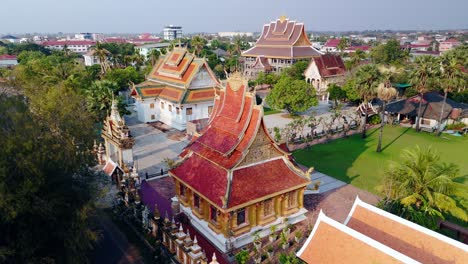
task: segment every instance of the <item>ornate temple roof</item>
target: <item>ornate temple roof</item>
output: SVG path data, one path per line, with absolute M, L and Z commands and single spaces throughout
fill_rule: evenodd
M 114 100 L 111 107 L 111 112 L 104 121 L 102 132 L 102 136 L 107 139 L 124 148 L 127 149 L 131 148 L 135 144 L 134 138 L 131 137 L 130 132 L 128 127 L 125 123 L 125 119 L 122 118 L 118 111 L 117 102 Z
M 177 103 L 211 101 L 214 97 L 214 92 L 213 88 L 217 88 L 220 84 L 205 60 L 205 59 L 195 57 L 195 55 L 188 52 L 186 48 L 175 47 L 172 51 L 165 56 L 160 58 L 148 76 L 146 81 L 134 86 L 132 90 L 131 95 L 140 99 L 159 97 Z M 201 71 L 206 71 L 207 75 L 211 82 L 202 81 L 201 87 L 192 88 L 191 86 Z
M 242 56 L 263 56 L 269 58 L 287 58 L 291 59 L 308 58 L 319 56 L 321 53 L 312 47 L 312 45 L 305 32 L 304 24 L 281 17 L 281 18 L 264 25 L 261 36 L 257 41 L 254 47 L 242 53 Z
M 228 79 L 226 87 L 221 89 L 215 98 L 215 103 L 209 123 L 200 137 L 194 139 L 184 150 L 180 155 L 181 159 L 176 167 L 169 172 L 171 176 L 191 187 L 196 192 L 210 201 L 221 209 L 231 210 L 258 199 L 262 199 L 290 191 L 305 186 L 310 182 L 304 174 L 291 163 L 288 153 L 284 152 L 270 137 L 263 122 L 263 106 L 255 104 L 255 94 L 248 91 L 247 81 L 238 74 L 236 74 Z M 257 186 L 262 186 L 261 191 Z

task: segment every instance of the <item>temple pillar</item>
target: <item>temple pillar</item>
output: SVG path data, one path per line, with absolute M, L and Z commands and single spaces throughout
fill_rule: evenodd
M 303 201 L 305 188 L 301 188 L 298 192 L 298 196 L 297 198 L 298 204 L 298 208 L 303 208 Z

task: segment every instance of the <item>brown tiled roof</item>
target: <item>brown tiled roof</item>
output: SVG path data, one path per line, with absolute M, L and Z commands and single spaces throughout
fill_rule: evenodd
M 468 259 L 468 246 L 440 234 L 382 210 L 356 199 L 356 201 L 345 224 L 349 227 L 385 245 L 414 259 L 423 263 L 465 263 Z
M 313 60 L 318 69 L 320 76 L 325 77 L 339 76 L 343 76 L 346 72 L 346 69 L 342 59 L 339 55 L 328 54 L 324 54 L 319 57 L 314 57 Z

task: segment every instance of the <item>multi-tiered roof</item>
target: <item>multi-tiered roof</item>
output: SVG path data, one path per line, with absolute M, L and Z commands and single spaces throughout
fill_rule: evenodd
M 221 209 L 230 210 L 243 207 L 254 202 L 259 201 L 306 186 L 310 181 L 304 174 L 291 163 L 289 154 L 283 151 L 270 137 L 263 121 L 263 109 L 262 105 L 256 105 L 255 94 L 248 91 L 247 81 L 237 74 L 227 80 L 226 87 L 220 90 L 215 99 L 214 109 L 209 124 L 200 137 L 193 140 L 184 150 L 180 156 L 182 160 L 177 167 L 171 170 L 170 174 L 179 181 L 189 186 L 197 193 Z
M 321 53 L 313 48 L 305 32 L 304 24 L 281 17 L 281 18 L 264 25 L 262 33 L 260 37 L 257 41 L 254 47 L 242 53 L 242 56 L 254 57 L 263 56 L 267 58 L 277 58 L 292 59 L 309 58 L 321 55 Z
M 148 76 L 146 81 L 135 86 L 132 90 L 131 95 L 141 99 L 158 97 L 176 103 L 195 103 L 213 100 L 214 92 L 213 88 L 218 86 L 219 82 L 208 65 L 205 59 L 201 58 L 197 58 L 194 54 L 189 53 L 186 48 L 175 47 L 172 51 L 165 56 L 160 58 Z

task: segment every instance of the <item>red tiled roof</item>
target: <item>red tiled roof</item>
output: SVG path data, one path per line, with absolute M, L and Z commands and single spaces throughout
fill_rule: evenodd
M 255 165 L 236 170 L 234 170 L 231 188 L 229 207 L 233 207 L 251 201 L 273 194 L 276 194 L 288 191 L 289 189 L 293 189 L 300 185 L 307 185 L 309 181 L 301 177 L 288 167 L 282 157 L 278 159 Z M 246 186 L 253 186 L 253 188 L 249 188 Z M 262 188 L 257 188 L 258 186 L 262 186 Z
M 346 69 L 344 64 L 343 61 L 339 55 L 328 54 L 324 54 L 323 56 L 317 57 L 313 59 L 318 69 L 321 76 L 323 77 L 340 76 L 345 74 L 346 73 Z
M 340 39 L 329 39 L 324 45 L 324 47 L 334 47 L 336 48 L 340 42 Z
M 5 54 L 1 55 L 0 56 L 0 60 L 15 60 L 18 58 L 14 55 Z
M 243 56 L 263 56 L 269 58 L 309 58 L 321 55 L 321 53 L 316 50 L 312 47 L 295 47 L 297 46 L 291 47 L 270 47 L 256 46 L 242 53 Z
M 370 49 L 370 46 L 362 45 L 364 46 L 351 46 L 345 49 L 345 51 L 354 51 L 358 50 L 367 51 Z

